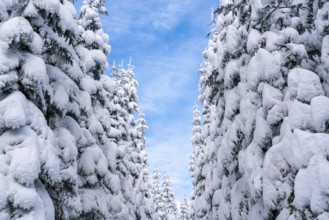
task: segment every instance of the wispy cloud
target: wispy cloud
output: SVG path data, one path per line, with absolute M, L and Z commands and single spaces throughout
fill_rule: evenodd
M 169 110 L 168 108 L 172 107 L 179 102 L 189 100 L 193 95 L 197 96 L 197 84 L 198 70 L 201 60 L 200 49 L 204 43 L 197 39 L 189 39 L 176 47 L 162 53 L 158 56 L 152 59 L 144 58 L 146 59 L 145 64 L 146 69 L 137 67 L 136 72 L 138 77 L 139 71 L 144 77 L 141 79 L 140 94 L 141 103 L 147 113 L 149 110 L 153 114 L 160 114 Z
M 140 33 L 151 32 L 149 33 L 158 32 L 162 32 L 169 31 L 176 27 L 189 11 L 189 10 L 193 5 L 188 1 L 164 0 L 156 0 L 158 1 L 148 0 L 142 1 L 137 3 L 130 0 L 125 1 L 119 1 L 114 3 L 110 1 L 108 6 L 110 13 L 114 14 L 115 16 L 111 16 L 104 23 L 104 27 L 108 32 L 112 33 L 112 37 L 115 38 L 119 37 L 123 35 L 131 34 L 135 35 L 140 36 Z M 119 13 L 120 13 L 120 16 L 116 16 Z

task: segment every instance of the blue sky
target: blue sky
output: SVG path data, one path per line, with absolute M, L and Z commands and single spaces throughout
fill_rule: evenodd
M 207 46 L 207 33 L 211 30 L 210 20 L 211 8 L 216 8 L 219 0 L 145 0 L 141 1 L 127 0 L 107 0 L 107 5 L 109 16 L 103 18 L 103 29 L 109 34 L 112 51 L 109 57 L 110 65 L 114 59 L 119 64 L 123 58 L 126 64 L 132 56 L 132 63 L 135 67 L 135 76 L 139 83 L 138 92 L 140 104 L 144 111 L 149 128 L 146 134 L 149 163 L 151 168 L 151 175 L 155 163 L 161 172 L 167 171 L 172 180 L 174 192 L 177 200 L 182 199 L 184 195 L 189 196 L 192 189 L 190 175 L 188 169 L 189 160 L 192 150 L 191 140 L 192 108 L 198 96 L 198 70 L 202 61 L 202 52 Z

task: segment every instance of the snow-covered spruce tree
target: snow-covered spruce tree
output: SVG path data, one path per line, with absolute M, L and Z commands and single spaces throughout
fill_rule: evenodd
M 147 179 L 148 171 L 147 158 L 145 150 L 145 142 L 144 137 L 145 121 L 143 122 L 139 120 L 141 124 L 136 125 L 137 120 L 134 118 L 134 114 L 137 113 L 138 105 L 138 100 L 136 92 L 137 81 L 134 78 L 134 67 L 129 63 L 128 68 L 124 69 L 122 64 L 119 68 L 113 67 L 114 87 L 113 87 L 111 103 L 113 107 L 111 111 L 112 127 L 110 133 L 111 140 L 113 148 L 117 149 L 116 160 L 116 169 L 120 177 L 121 187 L 120 192 L 122 204 L 123 204 L 120 212 L 115 217 L 119 219 L 138 219 L 143 217 L 141 216 L 152 216 L 152 206 L 150 201 L 146 201 L 152 198 L 145 198 L 145 201 L 141 200 L 136 201 L 136 198 L 141 198 L 141 195 L 150 194 L 145 189 L 147 186 Z M 143 203 L 148 204 L 149 208 L 143 207 Z
M 74 17 L 76 12 L 69 1 L 27 1 L 11 1 L 1 2 L 0 34 L 1 54 L 1 73 L 2 77 L 1 98 L 2 113 L 1 134 L 1 151 L 3 155 L 1 161 L 2 166 L 1 178 L 1 219 L 27 218 L 34 219 L 53 219 L 58 213 L 56 201 L 50 199 L 51 191 L 62 188 L 66 193 L 65 199 L 62 194 L 57 195 L 57 199 L 62 199 L 62 205 L 69 207 L 76 216 L 80 214 L 81 208 L 79 197 L 77 193 L 76 160 L 77 152 L 75 141 L 66 129 L 55 128 L 53 115 L 63 113 L 62 109 L 52 107 L 66 104 L 68 96 L 64 89 L 70 90 L 71 97 L 77 97 L 75 87 L 63 87 L 65 83 L 72 80 L 66 75 L 77 76 L 73 78 L 77 80 L 80 73 L 78 64 L 79 60 L 73 48 L 78 37 L 78 29 Z M 58 78 L 63 77 L 71 80 L 63 81 L 62 87 L 58 89 L 54 77 L 55 71 Z M 63 138 L 67 140 L 64 149 L 61 141 Z M 69 184 L 64 187 L 65 179 Z M 69 112 L 73 108 L 63 110 Z M 65 96 L 59 101 L 59 96 Z M 76 98 L 75 103 L 80 101 Z
M 190 209 L 187 198 L 185 196 L 184 199 L 180 201 L 180 203 L 179 220 L 188 220 L 192 219 L 190 217 Z
M 37 0 L 0 2 L 0 50 L 1 94 L 0 109 L 1 113 L 0 128 L 1 151 L 0 194 L 0 219 L 7 219 L 118 219 L 117 214 L 128 209 L 120 196 L 122 179 L 117 174 L 117 151 L 112 142 L 110 116 L 113 112 L 112 98 L 114 94 L 115 82 L 108 77 L 103 76 L 103 71 L 106 66 L 106 55 L 109 51 L 106 36 L 102 33 L 101 26 L 97 29 L 89 28 L 82 20 L 87 22 L 90 16 L 96 18 L 103 9 L 98 3 L 103 4 L 103 1 L 85 2 L 84 7 L 89 8 L 79 21 L 80 29 L 77 23 L 75 10 L 72 4 L 66 0 L 43 1 Z M 132 122 L 126 125 L 134 129 Z M 126 121 L 119 121 L 124 127 Z
M 166 215 L 164 204 L 162 197 L 162 189 L 160 181 L 160 175 L 159 171 L 156 166 L 153 171 L 152 186 L 152 191 L 151 191 L 153 198 L 155 209 L 156 214 L 158 219 L 162 220 L 165 219 Z
M 82 6 L 80 10 L 80 17 L 78 22 L 82 29 L 82 35 L 81 39 L 83 43 L 87 50 L 85 53 L 86 69 L 87 73 L 93 77 L 94 79 L 99 80 L 102 74 L 104 69 L 108 67 L 106 56 L 110 51 L 110 47 L 107 42 L 108 42 L 108 35 L 103 32 L 101 20 L 98 13 L 107 14 L 106 9 L 104 5 L 105 1 L 103 0 L 84 0 Z
M 162 195 L 161 193 L 162 200 L 164 204 L 164 208 L 166 219 L 172 220 L 176 218 L 177 214 L 177 207 L 175 201 L 174 195 L 172 189 L 172 184 L 170 180 L 170 178 L 167 172 L 165 172 L 163 177 L 162 188 Z
M 203 107 L 203 137 L 205 144 L 203 174 L 205 178 L 205 186 L 204 193 L 198 197 L 203 198 L 200 202 L 194 201 L 195 219 L 209 218 L 218 219 L 227 219 L 231 218 L 231 189 L 239 177 L 238 166 L 238 154 L 241 147 L 241 142 L 243 134 L 243 121 L 240 115 L 239 103 L 246 90 L 244 86 L 240 84 L 240 69 L 244 69 L 249 60 L 246 50 L 245 42 L 248 34 L 249 20 L 251 8 L 248 1 L 222 1 L 221 6 L 215 13 L 219 13 L 215 18 L 215 25 L 212 31 L 213 35 L 213 39 L 209 41 L 208 48 L 204 53 L 204 63 L 203 67 L 200 71 L 201 75 L 200 82 L 200 94 L 199 98 Z M 243 207 L 247 204 L 241 204 Z
M 110 215 L 105 218 L 116 218 L 116 215 L 122 211 L 122 204 L 119 192 L 121 189 L 120 179 L 116 169 L 116 154 L 117 150 L 113 144 L 110 133 L 112 128 L 110 121 L 113 108 L 113 103 L 111 102 L 115 88 L 115 82 L 108 76 L 102 73 L 108 67 L 106 56 L 110 50 L 108 43 L 108 36 L 103 32 L 102 25 L 100 20 L 99 13 L 106 14 L 106 10 L 104 6 L 104 1 L 92 0 L 88 0 L 83 2 L 80 12 L 80 16 L 78 23 L 81 29 L 81 43 L 85 46 L 84 53 L 82 53 L 85 63 L 85 70 L 87 75 L 84 79 L 81 84 L 86 91 L 91 95 L 91 104 L 93 111 L 91 115 L 83 120 L 81 125 L 86 127 L 93 136 L 97 144 L 103 152 L 108 164 L 108 171 L 103 181 L 104 196 L 106 196 L 106 201 L 100 202 L 96 198 L 94 206 L 98 203 L 106 205 Z
M 327 167 L 325 144 L 328 140 L 326 125 L 327 117 L 319 108 L 319 102 L 326 107 L 327 99 L 327 60 L 328 3 L 324 1 L 268 1 L 246 1 L 242 9 L 239 1 L 223 1 L 216 21 L 222 25 L 216 27 L 214 38 L 205 54 L 206 60 L 200 81 L 201 93 L 200 97 L 203 103 L 206 149 L 212 149 L 214 142 L 218 160 L 209 168 L 218 174 L 217 179 L 206 174 L 206 183 L 215 188 L 210 188 L 210 195 L 214 191 L 210 212 L 205 215 L 209 218 L 222 219 L 302 219 L 328 218 L 328 214 L 324 204 L 328 202 L 324 195 L 324 189 L 328 184 L 320 178 Z M 225 28 L 229 22 L 222 23 L 226 8 L 238 19 L 237 28 L 242 35 L 240 39 L 241 51 L 239 56 L 235 58 L 234 54 L 229 56 L 230 60 L 225 66 L 217 64 L 221 61 L 227 45 L 234 46 L 234 42 L 218 36 L 226 36 Z M 209 102 L 209 94 L 213 94 L 214 88 L 222 88 L 208 80 L 212 77 L 220 79 L 217 74 L 223 72 L 223 91 L 216 98 Z M 307 179 L 312 179 L 324 188 L 314 189 Z M 211 130 L 207 131 L 208 121 L 212 114 L 214 119 L 210 124 Z M 220 47 L 213 49 L 215 40 Z M 217 106 L 222 101 L 222 109 Z M 243 17 L 239 16 L 241 12 L 245 13 Z M 207 81 L 211 86 L 207 90 Z
M 259 6 L 259 10 L 273 21 L 270 28 L 272 36 L 267 38 L 269 31 L 262 34 L 266 40 L 266 49 L 276 61 L 276 72 L 281 72 L 285 83 L 285 88 L 279 87 L 272 78 L 267 84 L 279 90 L 268 89 L 264 85 L 263 94 L 263 105 L 267 123 L 271 128 L 270 132 L 276 136 L 272 139 L 271 148 L 266 151 L 263 166 L 263 185 L 262 189 L 265 208 L 264 216 L 268 218 L 286 219 L 290 218 L 314 219 L 321 215 L 327 217 L 325 205 L 328 201 L 315 190 L 305 193 L 304 189 L 310 189 L 306 179 L 312 178 L 314 182 L 321 182 L 320 177 L 311 175 L 308 171 L 316 169 L 320 174 L 328 162 L 320 158 L 325 155 L 323 142 L 328 140 L 325 129 L 318 129 L 319 125 L 315 118 L 323 117 L 317 106 L 320 99 L 323 106 L 327 101 L 325 90 L 327 84 L 325 80 L 327 74 L 319 70 L 323 64 L 322 56 L 326 34 L 322 35 L 322 27 L 328 26 L 328 22 L 323 20 L 323 15 L 319 15 L 324 11 L 328 16 L 328 7 L 324 1 L 313 2 L 305 1 L 295 2 L 297 1 L 273 2 L 269 5 Z M 321 124 L 327 120 L 322 118 Z M 277 100 L 272 103 L 267 100 Z M 318 143 L 314 145 L 312 139 Z
M 73 71 L 69 64 L 76 65 L 78 61 L 72 48 L 78 33 L 74 18 L 74 10 L 72 5 L 68 2 L 53 1 L 52 3 L 35 1 L 23 1 L 10 4 L 10 2 L 2 3 L 1 34 L 2 47 L 5 57 L 3 65 L 11 74 L 4 78 L 2 92 L 4 102 L 7 96 L 12 98 L 9 106 L 16 105 L 17 111 L 21 116 L 17 117 L 12 113 L 13 118 L 7 117 L 5 126 L 9 129 L 2 128 L 4 138 L 7 131 L 13 134 L 6 140 L 11 142 L 20 149 L 25 149 L 17 152 L 11 150 L 13 162 L 7 161 L 12 167 L 12 173 L 18 172 L 14 179 L 18 180 L 16 189 L 12 188 L 12 194 L 2 193 L 4 203 L 1 209 L 4 218 L 15 218 L 22 217 L 39 219 L 55 217 L 53 205 L 45 188 L 50 191 L 63 187 L 65 173 L 66 179 L 70 179 L 70 185 L 75 186 L 70 189 L 65 188 L 70 201 L 78 199 L 76 190 L 77 180 L 70 172 L 75 170 L 77 153 L 75 142 L 65 129 L 54 129 L 54 134 L 50 130 L 48 126 L 53 118 L 48 114 L 53 105 L 58 101 L 65 101 L 65 95 L 63 100 L 58 100 L 58 96 L 63 94 L 64 88 L 58 90 L 54 82 L 53 70 L 63 68 L 69 73 L 77 72 L 79 75 L 79 69 Z M 22 157 L 24 150 L 28 152 L 34 152 L 27 160 L 23 159 L 15 160 Z M 76 201 L 76 206 L 71 208 L 72 212 L 79 214 L 81 208 Z M 29 150 L 25 147 L 27 143 L 23 134 L 29 135 Z M 68 146 L 64 149 L 60 140 L 65 137 Z M 13 50 L 17 54 L 22 53 L 17 57 L 13 56 Z M 17 142 L 12 142 L 9 138 L 15 138 Z M 59 194 L 58 199 L 66 200 Z M 63 72 L 58 71 L 60 75 L 66 76 Z M 16 126 L 8 126 L 15 122 Z M 12 61 L 6 64 L 8 58 Z M 41 112 L 46 113 L 46 119 Z M 45 155 L 40 157 L 39 152 Z M 56 49 L 56 55 L 52 55 Z M 21 133 L 21 129 L 27 130 Z M 43 210 L 49 206 L 49 210 Z M 19 175 L 26 177 L 22 179 Z M 68 206 L 73 205 L 66 202 Z M 38 149 L 41 145 L 43 149 Z M 2 141 L 6 145 L 6 142 Z
M 131 129 L 129 120 L 132 120 L 128 111 L 128 101 L 129 97 L 124 88 L 125 83 L 122 79 L 126 78 L 126 70 L 122 67 L 118 68 L 114 67 L 113 68 L 112 74 L 114 78 L 114 85 L 111 91 L 112 95 L 111 100 L 112 107 L 111 112 L 111 123 L 110 136 L 112 149 L 116 150 L 115 158 L 116 156 L 116 172 L 118 173 L 119 177 L 118 213 L 116 214 L 115 218 L 119 219 L 123 219 L 136 218 L 134 209 L 135 193 L 133 187 L 133 178 L 131 174 L 130 168 L 135 168 L 131 160 L 131 149 L 130 147 L 132 143 L 131 138 L 129 133 Z
M 202 212 L 205 212 L 201 210 L 206 210 L 206 202 L 203 196 L 205 188 L 205 176 L 203 167 L 206 162 L 205 158 L 205 150 L 204 141 L 202 133 L 202 126 L 201 128 L 202 123 L 199 110 L 196 104 L 193 109 L 193 120 L 192 137 L 193 153 L 190 159 L 190 171 L 193 185 L 193 189 L 191 201 L 192 205 L 195 209 L 191 211 L 191 216 L 193 220 L 197 214 L 199 217 Z
M 138 179 L 135 184 L 136 196 L 136 201 L 139 202 L 138 206 L 136 210 L 136 214 L 138 219 L 156 219 L 155 212 L 151 191 L 151 185 L 149 182 L 149 168 L 147 160 L 147 154 L 145 146 L 145 130 L 148 129 L 146 123 L 145 116 L 141 108 L 138 108 L 138 118 L 136 121 L 136 125 L 137 135 L 135 140 L 136 144 L 137 151 L 139 154 L 137 158 L 137 162 L 141 165 Z

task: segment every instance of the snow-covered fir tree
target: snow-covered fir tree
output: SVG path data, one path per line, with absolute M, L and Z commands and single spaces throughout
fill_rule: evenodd
M 153 198 L 151 192 L 151 185 L 149 182 L 149 169 L 147 161 L 147 153 L 145 147 L 145 130 L 148 129 L 146 124 L 145 115 L 140 107 L 138 110 L 138 118 L 136 121 L 137 136 L 136 141 L 136 148 L 139 153 L 137 158 L 139 163 L 140 163 L 141 169 L 138 180 L 136 182 L 135 190 L 137 190 L 136 195 L 136 201 L 140 202 L 137 213 L 140 213 L 138 219 L 156 219 L 155 208 L 153 202 Z
M 325 1 L 264 0 L 265 1 L 221 1 L 221 7 L 216 11 L 213 36 L 204 55 L 205 59 L 200 78 L 200 99 L 203 109 L 203 138 L 205 142 L 205 189 L 202 195 L 206 202 L 206 207 L 194 201 L 195 219 L 327 219 L 329 215 L 327 211 L 328 199 L 324 192 L 329 185 L 322 177 L 326 171 L 328 164 L 326 146 L 329 137 L 326 123 L 328 114 L 324 112 L 328 102 L 328 58 L 328 24 L 329 3 Z M 314 183 L 320 186 L 315 188 Z
M 190 217 L 190 209 L 187 198 L 185 196 L 184 199 L 180 201 L 179 210 L 179 220 L 188 220 L 192 219 Z
M 165 219 L 166 215 L 164 204 L 162 197 L 162 190 L 159 170 L 158 170 L 156 166 L 153 171 L 152 186 L 152 192 L 155 209 L 156 214 L 158 219 L 162 220 Z
M 104 33 L 99 15 L 99 13 L 106 14 L 106 9 L 104 5 L 105 1 L 95 0 L 84 0 L 82 6 L 80 10 L 80 17 L 78 22 L 82 29 L 82 34 L 81 38 L 82 42 L 86 48 L 85 55 L 86 69 L 87 73 L 95 79 L 99 80 L 102 74 L 104 69 L 108 67 L 106 56 L 110 51 L 110 46 L 107 44 L 108 40 L 108 35 Z
M 173 220 L 176 219 L 177 213 L 177 207 L 175 201 L 174 195 L 172 189 L 172 184 L 169 176 L 167 172 L 165 172 L 163 177 L 162 188 L 162 192 L 161 197 L 164 204 L 164 209 L 166 218 L 165 219 Z
M 199 110 L 196 104 L 193 109 L 193 120 L 192 137 L 193 153 L 190 159 L 190 172 L 192 179 L 193 190 L 192 194 L 191 203 L 193 204 L 195 203 L 200 204 L 193 210 L 191 210 L 191 215 L 193 219 L 196 216 L 202 216 L 203 210 L 205 210 L 206 202 L 204 199 L 203 195 L 205 188 L 205 180 L 204 166 L 206 161 L 204 157 L 205 157 L 205 150 L 204 141 L 202 133 L 202 123 Z
M 75 18 L 76 14 L 73 5 L 67 1 L 54 1 L 50 2 L 36 1 L 2 2 L 1 13 L 1 70 L 3 78 L 1 91 L 2 119 L 1 129 L 2 157 L 1 161 L 3 170 L 2 174 L 1 191 L 10 193 L 1 193 L 1 218 L 6 219 L 26 218 L 37 219 L 53 218 L 65 215 L 80 216 L 82 208 L 78 193 L 77 158 L 78 150 L 76 146 L 76 140 L 65 126 L 65 121 L 80 117 L 76 113 L 86 106 L 82 101 L 81 91 L 77 85 L 83 75 L 79 58 L 75 50 L 79 33 Z M 13 106 L 17 110 L 8 112 Z M 10 150 L 11 157 L 7 156 Z M 7 165 L 3 164 L 7 160 Z
M 122 76 L 128 78 L 127 83 L 118 85 L 124 80 L 118 81 L 102 74 L 108 65 L 106 56 L 109 52 L 108 37 L 103 31 L 98 13 L 106 13 L 103 0 L 89 0 L 84 2 L 79 21 L 73 5 L 67 0 L 42 1 L 36 0 L 0 1 L 0 71 L 1 75 L 0 100 L 0 156 L 0 219 L 122 219 L 153 218 L 152 199 L 147 191 L 147 158 L 143 144 L 144 136 L 135 125 L 134 114 L 137 108 L 136 81 L 134 81 L 131 64 L 126 71 L 121 67 Z M 122 171 L 127 171 L 125 176 Z
M 113 67 L 113 75 L 115 78 L 115 87 L 113 91 L 112 103 L 114 107 L 112 110 L 111 117 L 113 124 L 111 134 L 112 143 L 115 149 L 117 149 L 116 162 L 116 169 L 120 176 L 121 188 L 121 202 L 124 204 L 121 209 L 120 213 L 117 214 L 116 218 L 123 219 L 131 218 L 136 219 L 141 214 L 136 210 L 141 208 L 137 203 L 142 201 L 135 201 L 136 195 L 140 190 L 134 190 L 140 177 L 139 176 L 143 169 L 143 164 L 146 160 L 141 160 L 143 152 L 139 148 L 139 141 L 137 128 L 135 125 L 135 120 L 134 115 L 137 110 L 137 98 L 136 89 L 137 83 L 134 77 L 133 67 L 130 63 L 127 70 L 123 68 L 123 63 L 118 67 L 120 68 Z M 138 185 L 138 186 L 142 187 L 144 186 Z

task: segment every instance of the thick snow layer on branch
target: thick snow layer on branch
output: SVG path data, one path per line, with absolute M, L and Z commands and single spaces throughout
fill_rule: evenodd
M 263 81 L 271 83 L 273 85 L 277 85 L 276 81 L 281 78 L 280 77 L 281 75 L 279 62 L 276 57 L 274 57 L 271 53 L 264 49 L 259 49 L 257 53 L 251 60 L 249 65 L 248 74 L 248 84 L 253 87 L 257 85 L 260 81 Z
M 313 125 L 317 132 L 324 132 L 327 128 L 328 130 L 329 122 L 329 110 L 328 112 L 329 106 L 329 98 L 324 96 L 319 96 L 314 98 L 313 98 L 311 102 L 311 112 Z
M 315 73 L 308 70 L 303 69 L 299 68 L 294 68 L 296 69 L 291 70 L 288 75 L 288 81 L 289 91 L 292 99 L 293 98 L 297 97 L 297 99 L 303 102 L 310 102 L 312 98 L 324 94 L 322 86 L 320 82 L 320 79 Z
M 5 42 L 10 45 L 10 44 L 14 44 L 21 43 L 26 44 L 32 40 L 33 36 L 33 30 L 30 24 L 25 18 L 21 17 L 15 17 L 11 19 L 10 19 L 3 23 L 0 27 L 0 34 L 1 32 L 0 39 L 1 41 Z

